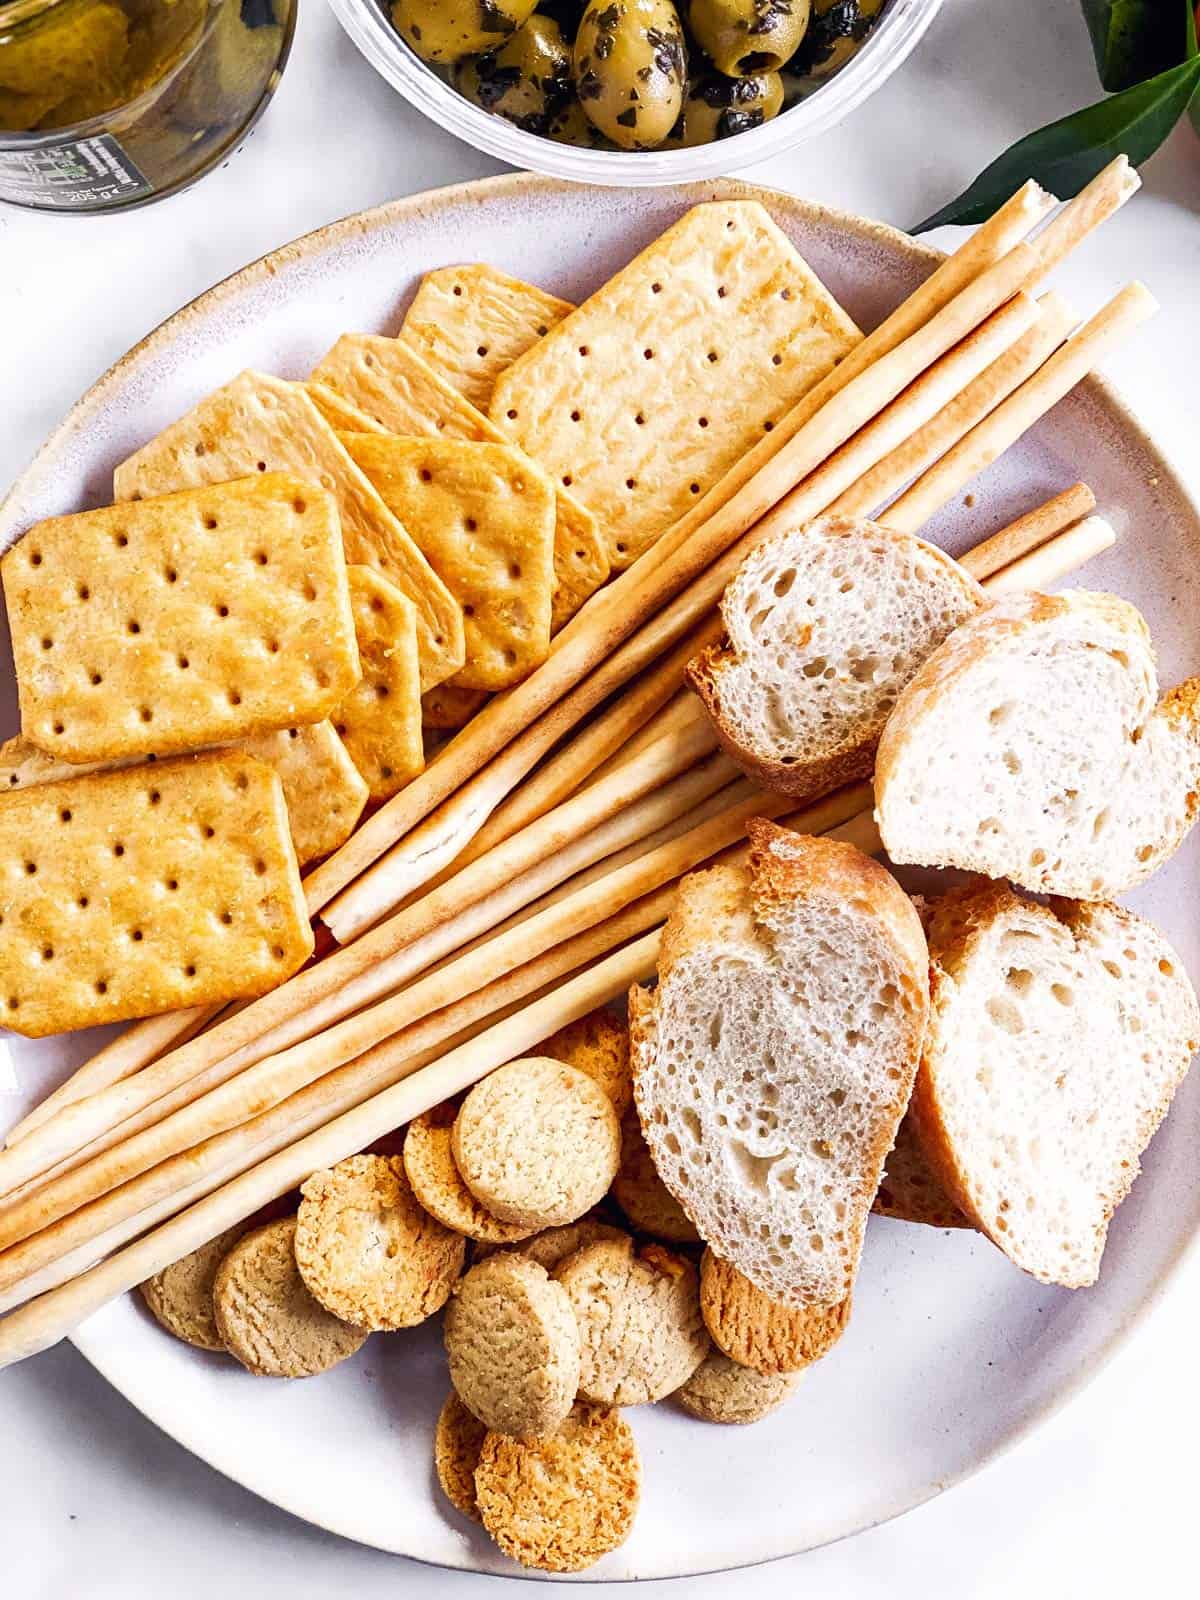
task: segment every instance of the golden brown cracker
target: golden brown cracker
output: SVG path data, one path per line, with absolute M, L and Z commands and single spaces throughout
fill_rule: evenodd
M 486 410 L 497 376 L 575 308 L 571 304 L 482 262 L 426 272 L 404 319 L 399 336 L 414 347 L 441 377 L 481 411 Z
M 548 653 L 553 585 L 554 494 L 546 474 L 509 446 L 441 439 L 347 435 L 342 442 L 389 507 L 401 519 L 436 572 L 463 607 L 466 661 L 449 683 L 454 688 L 496 691 L 520 682 L 545 660 Z
M 700 1303 L 705 1325 L 718 1348 L 732 1360 L 769 1376 L 798 1372 L 824 1356 L 840 1338 L 849 1320 L 851 1305 L 849 1297 L 833 1306 L 785 1306 L 774 1302 L 739 1271 L 706 1248 L 701 1264 Z
M 329 721 L 248 736 L 235 746 L 272 766 L 281 778 L 297 862 L 302 867 L 337 848 L 351 833 L 369 797 L 368 788 Z M 140 757 L 112 763 L 71 764 L 45 753 L 19 735 L 0 746 L 0 797 L 11 790 L 83 776 L 90 772 L 134 764 Z
M 313 372 L 312 379 L 335 389 L 393 435 L 451 438 L 471 442 L 511 443 L 504 432 L 454 390 L 411 346 L 400 340 L 368 335 L 343 335 Z M 552 628 L 558 629 L 602 583 L 610 573 L 605 544 L 593 516 L 563 489 L 556 494 L 555 583 Z
M 480 1521 L 476 1498 L 474 1473 L 478 1466 L 487 1429 L 467 1408 L 452 1388 L 444 1403 L 437 1422 L 434 1441 L 434 1463 L 439 1484 L 450 1503 L 460 1512 L 476 1522 Z
M 41 748 L 74 763 L 192 750 L 274 728 L 322 720 L 357 680 L 358 660 L 336 509 L 332 496 L 291 475 L 268 475 L 39 522 L 0 561 L 12 636 L 24 734 Z
M 12 792 L 0 801 L 0 1016 L 9 1028 L 33 1036 L 264 993 L 291 975 L 313 951 L 313 938 L 304 904 L 280 780 L 269 767 L 241 753 L 227 752 L 127 768 Z
M 583 1571 L 624 1542 L 632 1528 L 641 1493 L 641 1466 L 632 1430 L 617 1408 L 578 1403 L 553 1435 L 521 1440 L 491 1431 L 486 1435 L 475 1476 L 477 1506 L 483 1523 L 503 1552 L 527 1567 L 553 1572 Z
M 434 730 L 457 729 L 463 726 L 478 712 L 489 697 L 485 691 L 461 688 L 449 683 L 437 686 L 422 696 L 422 721 L 425 728 Z
M 462 666 L 462 613 L 407 533 L 352 462 L 304 385 L 248 370 L 206 398 L 120 465 L 113 476 L 116 499 L 129 500 L 269 470 L 287 471 L 324 487 L 337 501 L 347 562 L 371 565 L 391 579 L 417 607 L 423 687 L 431 687 Z
M 334 727 L 374 799 L 388 799 L 424 768 L 424 750 L 422 741 L 418 659 L 414 607 L 393 584 L 369 567 L 354 566 L 349 569 L 350 590 L 363 676 L 333 714 Z
M 858 342 L 859 332 L 758 202 L 723 200 L 694 207 L 496 380 L 489 416 L 592 512 L 609 537 L 608 554 L 614 568 L 626 567 L 680 517 Z
M 333 430 L 338 433 L 354 433 L 358 432 L 384 435 L 388 432 L 374 419 L 326 384 L 309 380 L 303 385 L 315 406 Z
M 330 1169 L 316 1172 L 302 1185 L 295 1239 L 296 1263 L 309 1290 L 330 1313 L 358 1327 L 388 1331 L 418 1325 L 444 1305 L 463 1268 L 466 1242 L 427 1214 L 414 1197 L 399 1156 L 363 1155 L 352 1156 Z

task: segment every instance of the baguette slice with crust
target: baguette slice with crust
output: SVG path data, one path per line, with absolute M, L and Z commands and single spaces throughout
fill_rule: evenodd
M 952 891 L 935 908 L 929 927 L 932 986 L 930 1022 L 911 1113 L 930 1166 L 963 1211 L 1013 1262 L 1042 1281 L 1076 1288 L 1095 1282 L 1111 1216 L 1138 1174 L 1140 1156 L 1160 1123 L 1200 1040 L 1200 1010 L 1177 954 L 1153 925 L 1116 905 L 1058 900 L 1046 906 L 988 882 Z
M 1054 596 L 1034 593 L 1012 595 L 963 624 L 937 649 L 902 693 L 880 741 L 876 763 L 876 815 L 885 847 L 894 861 L 960 867 L 1036 891 L 1089 900 L 1107 899 L 1145 880 L 1176 850 L 1200 810 L 1200 679 L 1190 679 L 1160 700 L 1148 628 L 1135 608 L 1114 596 L 1077 590 Z
M 945 636 L 985 604 L 985 594 L 973 578 L 942 551 L 913 536 L 865 521 L 829 516 L 770 538 L 752 552 L 725 591 L 721 609 L 728 641 L 707 648 L 689 665 L 689 681 L 703 700 L 725 750 L 751 776 L 776 792 L 809 799 L 870 774 L 879 735 L 902 689 Z
M 761 819 L 752 819 L 749 866 L 720 866 L 685 878 L 664 933 L 657 992 L 631 992 L 631 1043 L 638 1111 L 658 1172 L 712 1248 L 774 1301 L 793 1306 L 835 1304 L 848 1295 L 857 1269 L 867 1216 L 915 1076 L 928 1005 L 927 951 L 919 920 L 908 897 L 882 867 L 846 843 L 796 835 Z

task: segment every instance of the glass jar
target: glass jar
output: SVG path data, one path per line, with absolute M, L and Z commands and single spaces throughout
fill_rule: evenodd
M 287 58 L 294 32 L 296 0 L 8 0 L 0 0 L 0 200 L 39 210 L 77 212 L 107 211 L 148 202 L 180 190 L 212 169 L 246 135 L 271 98 Z

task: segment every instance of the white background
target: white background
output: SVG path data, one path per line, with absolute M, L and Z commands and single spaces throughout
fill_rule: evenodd
M 82 220 L 42 218 L 0 207 L 0 491 L 74 400 L 113 361 L 160 320 L 229 272 L 301 232 L 392 197 L 498 170 L 496 164 L 442 133 L 399 100 L 357 55 L 319 0 L 304 0 L 295 50 L 276 102 L 245 149 L 193 191 L 140 213 Z M 1063 1413 L 977 1478 L 899 1521 L 822 1552 L 741 1575 L 646 1586 L 649 1593 L 770 1600 L 795 1594 L 969 1600 L 1197 1592 L 1194 1441 L 1200 1406 L 1195 1355 L 1200 1259 L 1197 1255 L 1124 1353 Z M 279 1513 L 197 1462 L 142 1419 L 66 1345 L 0 1377 L 0 1592 L 17 1600 L 241 1596 L 465 1597 L 499 1591 L 502 1580 L 444 1574 L 346 1544 Z M 903 226 L 936 209 L 1017 135 L 1097 96 L 1096 80 L 1077 0 L 951 0 L 901 74 L 837 131 L 744 175 Z M 1200 141 L 1184 126 L 1145 170 L 1146 190 L 1060 275 L 1078 306 L 1091 310 L 1125 277 L 1144 276 L 1164 311 L 1108 369 L 1195 487 L 1200 259 Z M 737 1516 L 737 1484 L 730 1484 L 729 1516 Z

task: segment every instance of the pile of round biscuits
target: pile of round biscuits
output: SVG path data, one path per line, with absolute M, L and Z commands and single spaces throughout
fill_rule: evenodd
M 601 1009 L 546 1040 L 541 1055 L 511 1062 L 477 1084 L 459 1104 L 440 1104 L 406 1127 L 401 1154 L 361 1153 L 307 1179 L 295 1210 L 227 1232 L 141 1286 L 146 1303 L 163 1327 L 199 1348 L 226 1351 L 257 1376 L 315 1376 L 354 1354 L 370 1335 L 416 1326 L 445 1307 L 444 1333 L 452 1387 L 438 1420 L 433 1451 L 439 1483 L 454 1508 L 484 1526 L 506 1554 L 527 1566 L 555 1572 L 580 1571 L 623 1543 L 639 1501 L 641 1469 L 633 1433 L 620 1408 L 673 1398 L 691 1414 L 709 1422 L 751 1424 L 784 1403 L 804 1369 L 831 1349 L 846 1325 L 850 1305 L 795 1310 L 777 1305 L 708 1249 L 656 1173 L 634 1108 L 626 1026 Z

